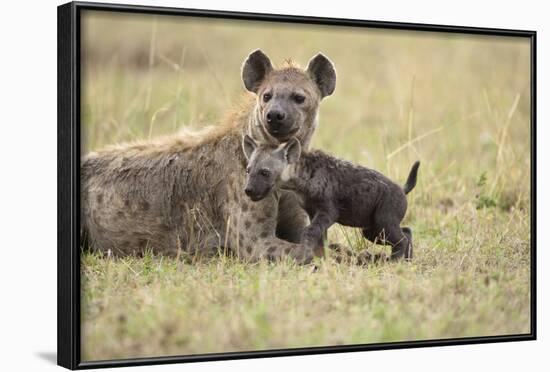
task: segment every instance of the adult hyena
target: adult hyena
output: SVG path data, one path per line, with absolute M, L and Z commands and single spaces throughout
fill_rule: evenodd
M 145 142 L 115 146 L 83 157 L 81 171 L 81 230 L 89 245 L 102 251 L 110 251 L 116 255 L 138 253 L 147 248 L 161 254 L 176 255 L 181 252 L 210 255 L 223 247 L 248 260 L 256 260 L 263 257 L 273 259 L 290 256 L 302 263 L 308 262 L 315 256 L 312 250 L 298 243 L 302 229 L 307 225 L 307 217 L 291 193 L 278 193 L 257 203 L 250 202 L 244 194 L 246 160 L 241 147 L 242 135 L 247 134 L 260 143 L 282 143 L 295 136 L 300 140 L 303 147 L 308 148 L 318 121 L 318 111 L 321 100 L 334 92 L 336 77 L 334 67 L 326 57 L 320 54 L 311 59 L 305 71 L 290 64 L 278 69 L 274 68 L 266 55 L 258 49 L 247 57 L 242 68 L 242 79 L 247 90 L 253 93 L 242 108 L 229 115 L 223 124 L 192 134 L 184 134 Z

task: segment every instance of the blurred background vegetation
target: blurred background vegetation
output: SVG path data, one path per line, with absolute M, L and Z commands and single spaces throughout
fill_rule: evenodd
M 409 195 L 409 210 L 405 225 L 412 225 L 415 243 L 415 261 L 366 269 L 342 268 L 329 259 L 312 280 L 303 269 L 292 265 L 252 267 L 224 260 L 222 264 L 200 264 L 193 267 L 152 256 L 156 275 L 142 268 L 148 263 L 135 259 L 109 260 L 94 256 L 83 257 L 83 355 L 89 359 L 193 353 L 466 336 L 529 332 L 530 198 L 530 40 L 518 38 L 358 28 L 96 12 L 85 12 L 82 21 L 82 153 L 114 143 L 171 134 L 182 128 L 214 124 L 246 94 L 240 78 L 240 66 L 249 52 L 260 47 L 277 65 L 290 58 L 303 66 L 320 50 L 334 62 L 338 74 L 336 92 L 321 103 L 320 122 L 312 146 L 381 171 L 400 183 L 404 181 L 413 161 L 422 161 L 417 188 Z M 367 245 L 352 230 L 334 226 L 329 236 L 363 250 Z M 283 270 L 287 281 L 273 286 L 271 299 L 258 303 L 259 282 L 280 277 Z M 180 293 L 192 298 L 208 292 L 211 298 L 193 301 L 173 298 Z M 229 342 L 224 339 L 224 321 L 235 333 Z M 340 295 L 350 300 L 347 308 L 335 304 Z M 339 318 L 351 320 L 345 327 L 336 327 Z M 233 283 L 237 274 L 240 291 L 223 283 Z M 166 307 L 180 307 L 167 319 Z M 412 315 L 405 321 L 400 317 L 406 309 Z M 210 278 L 195 290 L 203 275 Z M 284 332 L 270 323 L 285 324 Z M 306 312 L 313 302 L 318 310 Z

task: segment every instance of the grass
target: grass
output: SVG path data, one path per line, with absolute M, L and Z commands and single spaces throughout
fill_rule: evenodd
M 404 225 L 412 227 L 416 253 L 413 261 L 360 267 L 328 258 L 317 263 L 317 271 L 288 262 L 248 264 L 226 257 L 190 264 L 150 252 L 142 258 L 132 257 L 117 259 L 87 253 L 82 255 L 82 356 L 88 360 L 233 351 L 526 333 L 530 332 L 530 118 L 529 44 L 527 40 L 429 33 L 342 28 L 329 30 L 318 26 L 281 25 L 158 17 L 125 16 L 121 19 L 92 12 L 84 17 L 82 119 L 84 151 L 98 149 L 108 144 L 171 133 L 183 127 L 196 127 L 217 122 L 235 103 L 243 90 L 238 71 L 243 59 L 252 50 L 261 46 L 276 63 L 291 56 L 304 65 L 317 51 L 323 51 L 336 65 L 338 76 L 336 93 L 321 104 L 320 123 L 312 146 L 381 171 L 402 183 L 415 159 L 422 161 L 417 188 L 409 195 L 409 209 Z M 348 244 L 358 251 L 387 249 L 369 245 L 353 230 L 335 225 L 329 232 L 329 240 Z

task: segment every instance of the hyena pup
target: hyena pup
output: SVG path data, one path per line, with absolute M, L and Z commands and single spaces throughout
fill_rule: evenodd
M 403 258 L 412 259 L 412 235 L 409 227 L 399 227 L 407 208 L 406 196 L 416 185 L 419 162 L 414 163 L 404 186 L 398 185 L 377 171 L 341 160 L 318 150 L 302 153 L 300 143 L 295 137 L 280 145 L 259 144 L 246 134 L 243 138 L 243 149 L 248 161 L 245 194 L 253 201 L 261 200 L 278 188 L 292 190 L 297 194 L 303 207 L 310 216 L 311 224 L 302 232 L 302 243 L 317 251 L 322 249 L 327 229 L 334 223 L 361 228 L 364 237 L 377 244 L 389 244 L 392 248 L 391 259 Z

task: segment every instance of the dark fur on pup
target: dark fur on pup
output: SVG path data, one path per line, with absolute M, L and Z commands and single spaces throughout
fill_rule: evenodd
M 258 144 L 246 134 L 243 139 L 243 149 L 248 161 L 245 192 L 254 202 L 263 199 L 274 189 L 282 188 L 292 190 L 300 197 L 302 205 L 309 215 L 312 223 L 302 233 L 302 243 L 317 249 L 322 248 L 327 229 L 334 223 L 362 228 L 363 236 L 374 243 L 392 245 L 391 259 L 412 258 L 412 236 L 410 227 L 399 227 L 407 208 L 406 196 L 415 186 L 420 162 L 414 162 L 404 187 L 395 183 L 377 171 L 339 159 L 317 150 L 302 154 L 300 143 L 295 137 L 281 145 Z

